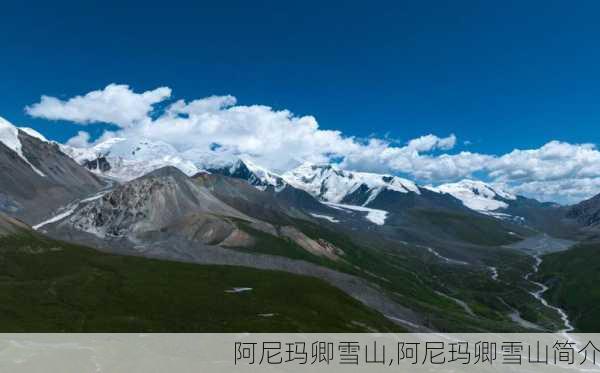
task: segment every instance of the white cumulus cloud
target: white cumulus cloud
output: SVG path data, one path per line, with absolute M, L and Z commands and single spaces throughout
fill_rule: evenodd
M 25 108 L 28 115 L 53 120 L 64 120 L 82 124 L 100 122 L 116 124 L 121 127 L 129 127 L 147 119 L 153 105 L 171 97 L 171 88 L 163 87 L 141 93 L 135 93 L 126 85 L 110 84 L 103 89 L 90 92 L 82 96 L 77 96 L 65 101 L 49 96 L 42 96 L 39 102 Z
M 447 150 L 451 149 L 455 146 L 456 142 L 456 136 L 453 134 L 446 138 L 440 138 L 432 134 L 430 134 L 409 141 L 407 146 L 411 149 L 421 152 L 429 151 L 434 149 Z
M 282 171 L 294 166 L 302 161 L 321 162 L 335 161 L 345 168 L 363 171 L 399 173 L 409 175 L 421 182 L 437 183 L 482 175 L 490 181 L 503 185 L 515 192 L 547 200 L 572 201 L 588 197 L 600 192 L 600 153 L 593 144 L 574 144 L 552 141 L 536 149 L 515 150 L 502 155 L 485 154 L 465 151 L 453 152 L 457 142 L 455 134 L 443 137 L 430 134 L 401 143 L 383 138 L 358 139 L 338 131 L 321 129 L 313 115 L 298 116 L 287 110 L 279 110 L 263 105 L 239 105 L 233 96 L 213 96 L 189 101 L 181 100 L 170 102 L 171 88 L 163 87 L 137 94 L 127 85 L 111 84 L 104 88 L 65 100 L 43 95 L 39 102 L 25 108 L 30 115 L 53 120 L 67 120 L 83 125 L 91 123 L 110 123 L 118 126 L 120 130 L 107 132 L 96 142 L 114 137 L 141 138 L 168 143 L 188 160 L 198 162 L 214 156 L 232 155 L 246 157 L 263 166 Z M 81 147 L 92 146 L 88 132 L 81 131 L 67 143 L 73 146 Z
M 78 131 L 77 135 L 69 139 L 66 144 L 67 145 L 78 148 L 86 148 L 90 146 L 90 138 L 91 138 L 90 134 L 84 131 Z

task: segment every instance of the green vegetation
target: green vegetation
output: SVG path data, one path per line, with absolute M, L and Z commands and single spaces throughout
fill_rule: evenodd
M 354 237 L 327 229 L 309 222 L 298 220 L 293 224 L 313 239 L 322 238 L 344 250 L 343 262 L 335 264 L 335 269 L 342 270 L 364 278 L 378 285 L 400 304 L 405 305 L 423 315 L 431 327 L 439 330 L 451 332 L 471 332 L 494 331 L 513 332 L 526 330 L 508 318 L 509 313 L 518 310 L 523 318 L 550 330 L 558 329 L 560 322 L 557 315 L 544 307 L 527 292 L 531 283 L 523 280 L 523 275 L 531 270 L 533 262 L 531 257 L 513 250 L 496 247 L 469 248 L 471 256 L 484 258 L 497 267 L 502 276 L 502 282 L 494 281 L 487 267 L 478 265 L 449 265 L 435 257 L 424 248 L 407 243 L 374 241 L 369 245 L 362 243 Z M 439 294 L 440 292 L 465 302 L 475 315 L 470 314 L 455 301 Z M 511 235 L 508 240 L 514 240 Z
M 441 233 L 458 239 L 462 241 L 478 245 L 493 246 L 505 245 L 519 241 L 519 238 L 508 234 L 507 230 L 502 228 L 497 219 L 489 218 L 484 218 L 467 214 L 436 210 L 415 209 L 412 216 L 418 221 L 422 221 L 439 229 Z
M 207 332 L 228 331 L 282 332 L 305 331 L 322 332 L 398 331 L 398 327 L 337 289 L 320 280 L 279 272 L 228 266 L 207 266 L 104 254 L 91 249 L 50 240 L 37 235 L 25 234 L 0 238 L 0 331 L 156 331 L 203 331 Z M 532 258 L 508 249 L 486 247 L 470 248 L 470 254 L 498 267 L 503 282 L 492 281 L 488 267 L 480 265 L 448 265 L 421 247 L 406 243 L 374 241 L 370 244 L 345 233 L 332 231 L 312 223 L 300 220 L 293 223 L 311 238 L 326 240 L 344 251 L 341 261 L 335 261 L 313 256 L 288 239 L 275 237 L 245 225 L 241 227 L 256 239 L 256 246 L 237 250 L 284 256 L 308 261 L 361 277 L 377 285 L 392 298 L 422 315 L 429 326 L 442 331 L 478 332 L 485 331 L 525 331 L 507 315 L 517 309 L 522 317 L 551 330 L 558 328 L 557 315 L 542 306 L 527 293 L 531 284 L 521 278 L 531 268 Z M 225 292 L 236 287 L 248 287 L 254 290 L 238 293 Z
M 545 295 L 549 302 L 558 305 L 566 310 L 578 331 L 591 333 L 600 331 L 600 243 L 593 244 L 583 244 L 566 251 L 545 255 L 538 276 L 538 280 L 547 284 L 550 288 Z
M 290 239 L 285 237 L 277 237 L 259 230 L 255 229 L 248 223 L 238 219 L 236 222 L 241 229 L 251 235 L 256 242 L 251 247 L 233 248 L 243 252 L 250 252 L 262 254 L 281 256 L 293 259 L 303 260 L 326 266 L 335 266 L 334 262 L 328 259 L 311 254 Z
M 0 329 L 4 332 L 286 332 L 331 332 L 402 331 L 380 314 L 368 308 L 339 290 L 317 279 L 280 272 L 259 270 L 232 266 L 212 266 L 154 260 L 145 258 L 110 255 L 87 248 L 47 239 L 37 235 L 27 233 L 0 238 Z M 248 292 L 230 293 L 226 291 L 238 287 L 253 288 Z

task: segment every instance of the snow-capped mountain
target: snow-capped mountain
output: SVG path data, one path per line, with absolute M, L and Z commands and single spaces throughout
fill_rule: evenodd
M 516 196 L 499 188 L 495 188 L 488 184 L 481 181 L 471 180 L 466 179 L 455 183 L 442 184 L 436 187 L 426 187 L 430 190 L 440 193 L 446 193 L 451 195 L 461 201 L 466 207 L 479 212 L 487 214 L 491 214 L 495 211 L 509 207 L 510 201 L 517 200 Z
M 68 155 L 77 162 L 81 164 L 87 161 L 92 161 L 100 157 L 104 157 L 108 155 L 115 144 L 126 140 L 123 138 L 112 138 L 105 141 L 99 143 L 91 147 L 87 148 L 60 144 L 60 148 L 64 153 Z
M 277 190 L 281 190 L 286 184 L 280 176 L 246 159 L 242 159 L 232 156 L 225 156 L 196 149 L 180 152 L 168 143 L 146 139 L 132 140 L 124 138 L 116 137 L 99 143 L 89 148 L 80 148 L 67 145 L 60 145 L 62 151 L 80 164 L 85 166 L 93 172 L 123 182 L 135 179 L 160 168 L 170 166 L 176 167 L 188 176 L 192 176 L 200 172 L 216 173 L 242 179 L 262 190 L 272 185 Z
M 367 205 L 372 201 L 383 191 L 387 190 L 402 193 L 412 193 L 421 194 L 418 187 L 414 182 L 396 176 L 371 173 L 347 171 L 330 164 L 319 164 L 304 163 L 298 167 L 283 174 L 283 179 L 292 186 L 306 191 L 323 201 L 335 203 L 342 203 L 356 205 Z
M 191 161 L 183 158 L 175 148 L 165 142 L 157 141 L 152 141 L 145 139 L 133 140 L 122 138 L 112 138 L 101 142 L 90 148 L 79 148 L 61 144 L 61 150 L 80 164 L 85 166 L 92 171 L 107 177 L 116 179 L 120 181 L 128 181 L 142 176 L 157 169 L 167 166 L 176 167 L 189 176 L 196 174 L 200 169 Z
M 58 208 L 74 200 L 98 191 L 105 186 L 103 182 L 80 166 L 60 150 L 57 144 L 46 140 L 43 136 L 36 131 L 26 128 L 19 128 L 0 117 L 0 175 L 0 211 L 31 224 L 37 223 L 51 214 Z
M 335 168 L 338 173 L 337 178 L 331 177 L 325 177 L 321 182 L 338 186 L 341 193 L 345 193 L 342 197 L 330 200 L 323 198 L 315 189 L 321 190 L 322 186 L 317 188 L 312 185 L 306 185 L 296 180 L 299 175 L 308 175 L 302 167 L 309 167 L 305 164 L 281 176 L 249 161 L 239 159 L 229 165 L 213 169 L 208 168 L 207 172 L 241 179 L 260 190 L 264 191 L 269 187 L 273 187 L 275 192 L 282 195 L 282 200 L 291 197 L 297 203 L 303 200 L 302 204 L 306 207 L 310 207 L 315 212 L 321 209 L 329 209 L 329 215 L 312 214 L 313 217 L 323 217 L 332 222 L 340 222 L 336 219 L 331 217 L 331 212 L 343 211 L 347 214 L 358 211 L 368 221 L 374 224 L 384 225 L 387 215 L 387 211 L 361 206 L 367 204 L 376 197 L 379 192 L 386 189 L 383 181 L 377 183 L 377 176 L 387 178 L 388 176 L 382 175 L 359 173 L 352 173 L 340 170 L 331 165 L 319 166 L 330 170 Z M 399 182 L 390 180 L 391 188 L 407 193 L 406 189 L 399 187 Z M 366 200 L 358 204 L 357 200 Z M 316 209 L 314 204 L 322 206 Z M 294 174 L 289 179 L 285 177 Z M 367 192 L 362 193 L 365 187 Z M 303 194 L 307 196 L 298 198 Z M 283 191 L 288 193 L 279 193 Z
M 210 173 L 214 173 L 232 177 L 245 180 L 250 184 L 264 191 L 267 187 L 272 186 L 278 191 L 282 190 L 286 185 L 286 184 L 282 177 L 246 159 L 243 160 L 238 158 L 238 159 L 233 160 L 228 164 L 210 167 L 206 167 L 206 171 Z
M 465 209 L 470 207 L 462 205 L 460 201 L 453 196 L 439 191 L 420 187 L 414 182 L 394 175 L 349 171 L 332 164 L 314 164 L 306 162 L 296 168 L 286 172 L 280 176 L 257 166 L 249 163 L 247 169 L 242 162 L 236 164 L 229 169 L 216 170 L 219 173 L 244 179 L 254 185 L 272 185 L 278 188 L 287 184 L 293 189 L 305 191 L 330 207 L 356 211 L 367 212 L 367 220 L 379 225 L 384 225 L 389 213 L 401 213 L 413 208 L 455 209 Z M 256 177 L 264 174 L 256 170 L 266 171 L 267 177 Z
M 99 143 L 89 148 L 78 148 L 66 145 L 60 145 L 62 151 L 93 172 L 124 182 L 135 179 L 160 168 L 168 166 L 176 167 L 190 177 L 202 172 L 218 174 L 244 180 L 249 184 L 263 191 L 271 186 L 277 193 L 289 186 L 306 192 L 322 202 L 350 206 L 356 206 L 398 213 L 414 207 L 425 208 L 450 209 L 465 208 L 502 219 L 520 219 L 528 213 L 523 208 L 522 198 L 480 181 L 468 180 L 436 186 L 420 187 L 414 182 L 394 175 L 349 171 L 332 164 L 314 164 L 306 162 L 297 167 L 282 174 L 277 173 L 259 165 L 249 159 L 193 148 L 181 153 L 168 143 L 144 139 L 134 140 L 115 137 Z M 31 132 L 31 136 L 44 139 L 41 134 Z
M 46 142 L 50 142 L 47 138 L 40 133 L 32 128 L 26 127 L 19 127 L 19 131 L 20 130 L 24 132 L 28 135 L 32 137 L 36 138 L 41 141 Z
M 0 117 L 0 142 L 16 153 L 20 158 L 24 161 L 39 175 L 45 178 L 45 175 L 29 161 L 23 153 L 23 147 L 21 142 L 19 138 L 19 128 L 13 125 L 2 117 Z M 25 132 L 31 136 L 30 132 L 26 131 L 30 129 L 22 129 L 21 131 Z M 39 135 L 39 133 L 35 131 L 34 132 Z

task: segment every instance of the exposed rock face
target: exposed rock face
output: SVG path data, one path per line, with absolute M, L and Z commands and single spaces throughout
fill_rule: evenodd
M 344 254 L 343 251 L 332 244 L 323 239 L 314 240 L 303 233 L 296 228 L 291 226 L 285 226 L 280 229 L 280 233 L 281 235 L 290 239 L 305 250 L 314 255 L 328 258 L 334 260 L 339 260 L 340 256 Z
M 111 170 L 111 166 L 106 157 L 100 157 L 93 160 L 85 160 L 82 165 L 88 169 L 93 171 L 97 171 L 102 173 L 107 172 Z
M 271 186 L 263 190 L 259 190 L 242 179 L 215 174 L 201 173 L 193 177 L 195 183 L 205 187 L 218 198 L 238 210 L 250 216 L 279 225 L 294 224 L 293 219 L 313 219 L 311 213 L 335 216 L 340 215 L 340 211 L 329 207 L 319 202 L 312 196 L 306 192 L 288 185 L 278 191 Z
M 600 221 L 600 195 L 596 195 L 596 196 L 590 199 L 583 201 L 578 204 L 571 207 L 571 208 L 567 213 L 567 217 L 571 219 L 575 219 L 579 224 L 586 226 L 596 226 Z
M 104 182 L 61 152 L 56 144 L 44 141 L 19 130 L 18 135 L 21 155 L 0 141 L 0 206 L 0 210 L 25 221 L 30 224 L 34 224 L 53 214 L 56 209 L 67 204 L 71 201 L 90 195 L 104 187 Z
M 249 216 L 221 201 L 208 189 L 203 185 L 212 185 L 189 178 L 175 167 L 164 167 L 145 176 L 119 186 L 100 197 L 80 204 L 70 217 L 58 224 L 59 228 L 90 233 L 98 238 L 108 240 L 126 240 L 141 248 L 155 241 L 184 242 L 223 247 L 252 247 L 257 243 L 252 234 L 244 230 L 244 225 L 276 237 L 286 237 L 311 254 L 337 261 L 345 252 L 323 239 L 312 239 L 292 225 L 272 224 Z M 247 198 L 252 198 L 255 193 L 265 198 L 254 201 L 250 205 L 255 206 L 270 200 L 269 194 L 258 190 L 242 181 L 218 175 L 217 178 L 224 178 L 233 182 L 231 193 L 237 191 Z M 279 208 L 278 213 L 286 214 L 287 200 L 272 202 Z M 211 174 L 208 178 L 215 181 Z
M 161 228 L 159 232 L 155 231 L 137 236 L 151 241 L 154 238 L 164 239 L 165 237 L 176 238 L 192 242 L 197 242 L 208 245 L 215 245 L 225 247 L 249 247 L 253 246 L 255 242 L 254 238 L 247 233 L 240 229 L 234 221 L 225 217 L 202 213 L 193 213 L 185 216 L 177 220 L 172 224 Z
M 219 167 L 208 167 L 207 172 L 227 176 L 246 181 L 249 184 L 262 190 L 265 190 L 269 187 L 273 187 L 277 190 L 280 190 L 286 186 L 285 181 L 279 176 L 267 170 L 248 161 L 242 161 L 240 158 L 228 165 Z
M 184 174 L 174 167 L 165 167 L 118 187 L 101 198 L 86 204 L 68 219 L 68 223 L 77 229 L 91 233 L 101 237 L 128 237 L 133 238 L 146 234 L 161 232 L 167 234 L 181 234 L 186 238 L 212 244 L 224 241 L 232 231 L 234 226 L 225 217 L 237 218 L 249 221 L 253 220 L 217 199 L 204 188 L 196 185 Z

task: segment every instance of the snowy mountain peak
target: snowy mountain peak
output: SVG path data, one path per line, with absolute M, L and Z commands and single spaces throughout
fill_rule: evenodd
M 2 117 L 0 117 L 0 141 L 9 148 L 14 151 L 22 157 L 22 148 L 20 140 L 18 138 L 18 128 L 13 125 Z
M 174 166 L 190 176 L 196 174 L 199 170 L 192 162 L 181 157 L 178 151 L 172 146 L 166 142 L 143 139 L 133 140 L 115 137 L 99 143 L 89 148 L 78 148 L 66 145 L 61 145 L 61 150 L 79 163 L 85 165 L 94 165 L 99 158 L 108 165 L 104 168 L 96 167 L 91 171 L 122 181 L 132 180 L 154 170 L 167 166 Z
M 0 116 L 0 142 L 16 153 L 22 159 L 40 176 L 45 177 L 43 173 L 30 163 L 28 159 L 24 155 L 22 151 L 22 146 L 21 142 L 19 138 L 19 129 L 6 120 Z
M 354 193 L 358 192 L 363 193 L 365 198 L 361 198 L 361 204 L 366 205 L 370 202 L 383 190 L 390 190 L 402 193 L 413 193 L 420 194 L 420 190 L 414 182 L 395 176 L 390 175 L 361 172 L 356 172 L 344 170 L 335 165 L 327 164 L 314 164 L 306 162 L 294 169 L 282 175 L 285 181 L 297 188 L 302 189 L 319 198 L 325 201 L 337 203 L 341 203 L 348 197 Z
M 28 135 L 35 138 L 39 139 L 41 141 L 45 142 L 49 142 L 49 140 L 45 138 L 42 134 L 32 128 L 28 127 L 19 127 L 19 131 L 20 130 L 24 132 Z
M 440 193 L 447 193 L 462 201 L 463 204 L 470 209 L 482 212 L 489 212 L 508 207 L 507 201 L 516 200 L 516 196 L 499 188 L 495 188 L 485 182 L 466 179 L 455 183 L 443 184 L 437 187 L 427 187 L 431 190 Z
M 278 190 L 285 187 L 285 183 L 282 177 L 275 173 L 270 171 L 263 167 L 258 165 L 247 159 L 241 160 L 240 158 L 240 162 L 244 163 L 249 170 L 259 179 L 265 184 L 273 186 Z
M 115 137 L 99 143 L 91 147 L 87 148 L 70 146 L 61 144 L 60 148 L 62 152 L 68 155 L 78 163 L 81 164 L 101 158 L 107 156 L 111 151 L 114 146 L 120 142 L 124 141 L 127 139 Z
M 285 188 L 286 184 L 282 177 L 273 172 L 270 171 L 263 167 L 258 165 L 247 159 L 236 158 L 236 159 L 230 161 L 229 164 L 219 164 L 222 162 L 217 162 L 219 166 L 205 167 L 208 172 L 228 176 L 245 180 L 250 184 L 262 190 L 266 190 L 270 186 L 274 187 L 276 192 Z

